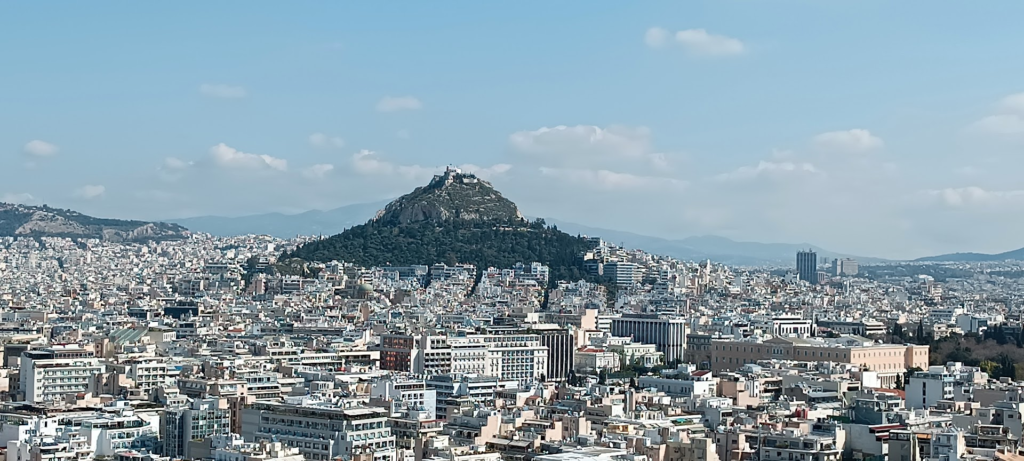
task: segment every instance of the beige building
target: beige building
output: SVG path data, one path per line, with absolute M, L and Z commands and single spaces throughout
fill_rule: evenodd
M 750 341 L 718 340 L 712 341 L 711 354 L 711 370 L 716 371 L 736 370 L 745 365 L 773 359 L 798 361 L 850 363 L 878 373 L 883 388 L 895 386 L 896 377 L 915 367 L 927 370 L 929 363 L 929 346 L 886 344 L 876 344 L 865 338 L 854 336 L 846 336 L 841 338 L 799 338 L 779 337 L 758 342 Z

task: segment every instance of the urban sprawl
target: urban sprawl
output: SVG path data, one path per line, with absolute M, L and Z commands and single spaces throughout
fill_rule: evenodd
M 1019 266 L 1003 263 L 934 265 L 954 272 L 934 277 L 921 265 L 860 266 L 852 259 L 825 260 L 810 250 L 794 255 L 795 269 L 727 267 L 710 261 L 686 262 L 621 248 L 593 237 L 582 268 L 608 282 L 552 281 L 546 265 L 526 260 L 514 267 L 482 268 L 429 261 L 410 267 L 360 267 L 341 261 L 310 264 L 305 275 L 287 275 L 276 266 L 278 257 L 311 238 L 284 240 L 261 236 L 223 238 L 197 234 L 172 242 L 124 243 L 56 238 L 0 238 L 0 338 L 4 344 L 0 380 L 0 452 L 8 461 L 213 459 L 219 461 L 343 460 L 348 461 L 821 461 L 1024 460 L 1018 452 L 1024 424 L 1024 390 L 1012 358 L 975 360 L 984 349 L 1021 347 Z

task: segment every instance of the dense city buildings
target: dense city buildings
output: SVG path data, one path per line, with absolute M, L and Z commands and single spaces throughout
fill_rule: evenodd
M 502 459 L 698 461 L 885 459 L 901 452 L 900 461 L 944 460 L 953 453 L 963 459 L 1007 460 L 1019 455 L 1023 389 L 1014 359 L 1021 338 L 1020 281 L 1010 276 L 1017 266 L 861 266 L 839 259 L 830 272 L 819 271 L 814 252 L 802 252 L 796 268 L 731 267 L 710 261 L 684 262 L 589 239 L 587 254 L 610 279 L 553 280 L 549 266 L 534 262 L 489 268 L 425 261 L 417 266 L 365 267 L 342 261 L 310 263 L 304 272 L 284 273 L 279 256 L 309 239 L 283 240 L 260 236 L 218 238 L 200 234 L 181 240 L 144 243 L 78 242 L 60 238 L 0 239 L 0 329 L 4 355 L 0 375 L 0 441 L 9 459 L 146 459 L 408 461 L 497 461 Z M 908 269 L 957 272 L 958 277 L 904 274 Z M 802 279 L 813 270 L 814 284 Z

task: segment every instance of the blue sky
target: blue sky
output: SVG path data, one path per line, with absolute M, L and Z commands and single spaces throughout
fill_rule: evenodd
M 0 13 L 0 199 L 73 208 L 96 215 L 146 219 L 320 209 L 393 197 L 423 183 L 443 164 L 463 165 L 488 178 L 528 214 L 665 237 L 716 234 L 743 240 L 814 243 L 836 251 L 905 258 L 946 251 L 1000 251 L 1024 246 L 1024 186 L 1019 175 L 1024 147 L 1024 58 L 1021 2 L 861 1 L 581 2 L 229 2 L 201 3 L 78 2 L 54 8 L 38 3 L 5 3 Z

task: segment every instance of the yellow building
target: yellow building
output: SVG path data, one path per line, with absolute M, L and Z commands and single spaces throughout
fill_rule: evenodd
M 883 387 L 891 387 L 895 385 L 896 377 L 915 367 L 927 370 L 929 363 L 929 346 L 886 344 L 876 344 L 868 339 L 855 336 L 846 336 L 839 338 L 802 338 L 778 337 L 762 341 L 714 340 L 711 347 L 711 370 L 716 371 L 736 370 L 744 365 L 772 359 L 796 361 L 849 363 L 860 366 L 866 370 L 877 372 Z

